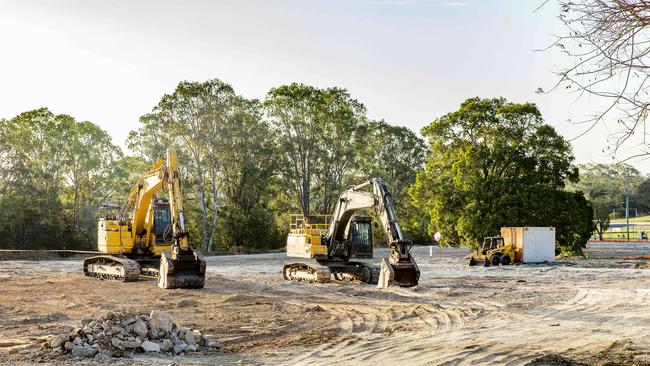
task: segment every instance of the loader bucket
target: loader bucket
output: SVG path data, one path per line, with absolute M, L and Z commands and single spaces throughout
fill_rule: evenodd
M 171 254 L 167 251 L 163 251 L 161 258 L 158 286 L 165 289 L 184 288 L 190 288 L 195 289 L 204 287 L 206 263 L 202 255 L 198 251 L 192 250 L 185 253 L 179 253 L 176 260 L 173 260 Z

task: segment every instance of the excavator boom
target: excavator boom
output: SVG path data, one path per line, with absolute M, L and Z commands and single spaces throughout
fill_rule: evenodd
M 191 247 L 189 241 L 189 234 L 185 227 L 185 220 L 180 183 L 180 174 L 175 150 L 167 150 L 166 169 L 161 170 L 160 175 L 168 194 L 172 221 L 172 242 L 171 253 L 167 251 L 162 252 L 160 268 L 159 287 L 164 288 L 204 288 L 206 264 L 202 254 Z

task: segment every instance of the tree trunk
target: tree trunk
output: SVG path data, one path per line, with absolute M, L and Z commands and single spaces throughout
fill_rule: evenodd
M 604 239 L 603 240 L 604 225 L 602 223 L 598 223 L 596 226 L 599 237 L 599 238 L 602 242 Z
M 209 239 L 208 246 L 204 250 L 208 253 L 212 248 L 216 231 L 217 222 L 218 206 L 218 187 L 216 175 L 216 170 L 213 165 L 211 168 L 211 180 L 213 200 L 213 215 L 212 226 Z M 218 252 L 218 248 L 215 248 L 215 251 Z
M 197 171 L 199 178 L 199 194 L 200 202 L 202 213 L 201 225 L 202 241 L 202 247 L 205 249 L 209 242 L 207 231 L 207 215 L 208 215 L 206 199 L 205 188 L 205 178 L 204 173 L 200 167 L 201 162 L 199 158 L 195 154 L 195 162 L 197 165 Z

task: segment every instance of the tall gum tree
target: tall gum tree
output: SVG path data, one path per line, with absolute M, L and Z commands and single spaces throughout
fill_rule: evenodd
M 307 85 L 294 83 L 271 89 L 264 103 L 268 115 L 279 136 L 282 162 L 281 167 L 281 174 L 290 187 L 304 216 L 308 216 L 314 208 L 320 213 L 330 213 L 340 192 L 345 176 L 355 168 L 355 162 L 358 149 L 360 129 L 365 118 L 365 107 L 359 102 L 352 98 L 345 89 L 337 88 L 321 89 Z
M 163 154 L 166 147 L 173 146 L 178 149 L 180 158 L 185 161 L 186 179 L 184 186 L 190 188 L 187 193 L 196 192 L 200 208 L 201 228 L 201 243 L 204 250 L 208 251 L 212 248 L 217 225 L 219 201 L 221 155 L 219 153 L 219 132 L 223 124 L 232 116 L 234 100 L 237 98 L 231 86 L 217 79 L 213 79 L 202 83 L 182 81 L 172 94 L 164 95 L 151 113 L 141 117 L 140 121 L 143 127 L 137 131 L 130 132 L 129 147 L 152 159 Z

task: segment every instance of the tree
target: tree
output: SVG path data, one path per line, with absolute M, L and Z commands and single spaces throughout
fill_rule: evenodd
M 594 215 L 594 224 L 601 240 L 603 239 L 603 234 L 609 227 L 612 211 L 615 209 L 620 209 L 624 207 L 625 194 L 626 185 L 629 194 L 637 190 L 643 179 L 640 173 L 632 167 L 626 164 L 584 164 L 578 166 L 580 173 L 580 177 L 579 181 L 568 185 L 568 188 L 575 191 L 582 191 L 593 205 Z M 636 198 L 631 201 L 636 203 Z
M 639 211 L 644 215 L 650 213 L 650 179 L 646 179 L 637 188 L 632 200 Z
M 122 151 L 112 143 L 111 137 L 104 131 L 96 125 L 90 122 L 76 122 L 71 116 L 59 116 L 68 120 L 70 127 L 69 136 L 66 146 L 66 162 L 67 170 L 65 175 L 67 179 L 72 198 L 72 227 L 74 231 L 82 231 L 82 238 L 96 240 L 96 215 L 97 207 L 108 199 L 118 187 L 115 186 L 116 168 L 115 163 L 122 158 Z
M 161 156 L 166 148 L 173 146 L 179 150 L 179 159 L 183 162 L 186 172 L 185 186 L 189 188 L 186 193 L 197 192 L 200 210 L 201 226 L 200 235 L 201 247 L 208 251 L 212 248 L 217 226 L 219 199 L 219 171 L 222 158 L 219 154 L 220 137 L 219 132 L 223 124 L 231 117 L 236 96 L 231 86 L 217 79 L 213 79 L 202 83 L 182 81 L 172 94 L 164 95 L 152 112 L 140 118 L 140 122 L 143 126 L 140 130 L 131 132 L 129 136 L 129 147 L 147 157 Z
M 555 44 L 575 62 L 559 71 L 560 78 L 556 88 L 562 86 L 566 89 L 574 90 L 581 95 L 588 95 L 607 101 L 606 107 L 583 122 L 587 123 L 586 133 L 599 123 L 605 123 L 613 132 L 613 141 L 609 148 L 614 153 L 637 132 L 642 138 L 642 150 L 629 158 L 648 154 L 648 144 L 645 138 L 645 123 L 650 105 L 648 90 L 650 79 L 650 34 L 647 29 L 650 24 L 650 4 L 646 1 L 616 0 L 560 0 L 560 17 L 567 29 L 567 34 L 558 38 Z
M 387 182 L 396 206 L 396 210 L 403 230 L 406 235 L 420 242 L 428 241 L 427 233 L 428 217 L 424 211 L 414 206 L 411 198 L 408 194 L 408 189 L 415 181 L 417 172 L 423 170 L 428 151 L 425 141 L 419 137 L 412 131 L 406 127 L 390 125 L 384 121 L 370 121 L 364 134 L 364 149 L 360 155 L 361 175 L 366 179 L 372 177 L 381 177 Z
M 228 248 L 232 245 L 253 247 L 268 246 L 273 233 L 275 220 L 274 215 L 266 206 L 269 198 L 277 165 L 277 140 L 273 131 L 264 119 L 262 105 L 258 100 L 248 100 L 240 97 L 235 100 L 233 116 L 223 121 L 219 128 L 220 143 L 216 146 L 219 156 L 223 157 L 221 165 L 222 187 L 225 198 L 224 212 L 222 219 L 222 232 L 220 236 L 223 246 Z
M 331 213 L 344 182 L 345 176 L 355 168 L 355 161 L 363 133 L 362 129 L 365 116 L 365 106 L 352 98 L 346 90 L 338 88 L 320 89 L 307 85 L 295 84 L 281 86 L 270 90 L 264 104 L 268 114 L 283 144 L 281 172 L 289 186 L 303 214 L 308 217 L 313 207 L 320 213 Z M 316 197 L 311 193 L 316 191 Z
M 320 91 L 321 102 L 318 121 L 321 128 L 317 146 L 318 156 L 318 163 L 315 170 L 316 186 L 316 194 L 314 201 L 315 210 L 322 214 L 331 214 L 334 209 L 339 196 L 344 187 L 346 178 L 359 166 L 357 157 L 364 143 L 367 143 L 366 137 L 367 131 L 365 123 L 366 108 L 361 103 L 351 97 L 347 90 L 335 87 L 326 89 Z
M 5 244 L 19 248 L 40 247 L 47 247 L 61 242 L 66 228 L 62 213 L 63 209 L 60 199 L 60 195 L 64 184 L 63 175 L 65 168 L 65 141 L 71 126 L 67 118 L 58 118 L 48 110 L 43 108 L 18 115 L 5 123 L 3 127 L 3 139 L 6 143 L 6 174 L 3 178 L 5 187 L 3 199 L 0 203 L 0 231 Z
M 310 212 L 311 191 L 313 183 L 315 166 L 318 160 L 318 138 L 321 133 L 318 119 L 321 91 L 313 87 L 296 83 L 289 85 L 277 87 L 270 90 L 264 103 L 268 114 L 284 143 L 283 154 L 282 174 L 291 185 L 291 191 L 297 193 L 299 206 L 304 215 L 308 216 Z
M 417 206 L 431 215 L 430 232 L 441 231 L 444 243 L 451 245 L 466 245 L 475 248 L 484 237 L 496 235 L 502 226 L 554 226 L 558 235 L 557 239 L 561 248 L 575 252 L 585 245 L 591 231 L 591 208 L 580 193 L 564 192 L 565 182 L 578 180 L 578 171 L 572 164 L 573 158 L 569 144 L 550 126 L 544 124 L 541 114 L 535 105 L 508 103 L 504 98 L 490 99 L 471 98 L 462 103 L 459 110 L 442 116 L 423 129 L 422 134 L 429 140 L 430 151 L 425 170 L 417 174 L 416 183 L 411 192 Z
M 106 133 L 90 122 L 78 122 L 71 116 L 54 114 L 45 108 L 22 113 L 9 120 L 0 120 L 0 155 L 2 159 L 0 165 L 0 244 L 20 248 L 56 248 L 62 246 L 93 247 L 96 240 L 96 207 L 103 199 L 108 198 L 113 190 L 113 160 L 121 156 L 119 148 L 114 146 Z
M 274 130 L 265 119 L 262 103 L 257 100 L 249 100 L 237 95 L 229 85 L 215 79 L 201 83 L 181 82 L 172 95 L 165 95 L 151 113 L 141 117 L 142 128 L 129 134 L 129 147 L 140 155 L 152 160 L 172 145 L 177 149 L 182 166 L 183 189 L 190 233 L 190 238 L 200 238 L 200 246 L 207 250 L 234 246 L 249 247 L 267 246 L 278 242 L 275 227 L 275 213 L 268 207 L 278 165 L 277 140 Z M 199 216 L 201 220 L 190 220 Z

